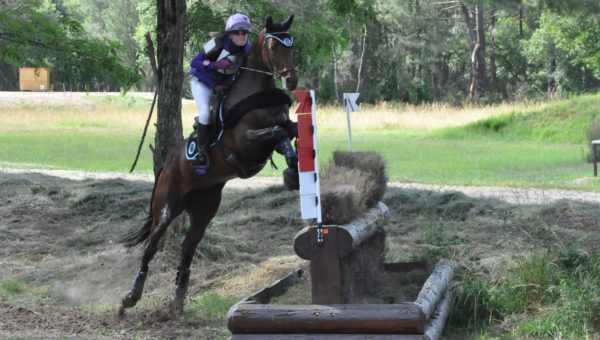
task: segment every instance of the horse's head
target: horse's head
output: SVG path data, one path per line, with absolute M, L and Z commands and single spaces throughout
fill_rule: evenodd
M 271 17 L 267 19 L 265 31 L 261 32 L 258 38 L 258 42 L 262 44 L 261 49 L 261 57 L 262 61 L 274 75 L 282 80 L 283 84 L 287 90 L 293 90 L 297 87 L 298 81 L 298 74 L 294 67 L 293 58 L 293 39 L 288 33 L 293 21 L 293 14 L 284 23 L 275 23 Z

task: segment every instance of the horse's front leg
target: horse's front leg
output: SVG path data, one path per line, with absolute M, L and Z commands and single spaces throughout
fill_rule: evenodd
M 170 306 L 171 312 L 175 315 L 179 315 L 183 312 L 183 308 L 188 289 L 190 274 L 190 266 L 194 256 L 197 245 L 203 238 L 207 227 L 209 223 L 215 215 L 221 202 L 221 194 L 225 183 L 221 183 L 207 189 L 195 192 L 188 197 L 186 209 L 190 217 L 190 227 L 182 246 L 182 255 L 176 279 L 176 295 Z
M 288 134 L 285 129 L 279 126 L 275 126 L 267 128 L 253 130 L 249 130 L 245 132 L 245 136 L 248 143 L 257 143 L 264 142 L 272 140 L 280 141 L 288 137 Z

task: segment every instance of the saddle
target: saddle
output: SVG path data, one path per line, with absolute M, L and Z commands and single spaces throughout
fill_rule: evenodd
M 215 146 L 222 137 L 226 129 L 233 127 L 245 114 L 254 109 L 259 108 L 264 108 L 286 104 L 289 108 L 292 103 L 291 99 L 285 91 L 277 89 L 264 91 L 253 94 L 245 98 L 229 109 L 225 109 L 224 106 L 227 94 L 226 92 L 217 92 L 211 97 L 210 106 L 210 117 L 212 134 L 209 139 L 209 148 Z M 191 161 L 195 159 L 199 151 L 195 142 L 197 132 L 193 131 L 187 139 L 186 143 L 185 154 L 187 160 Z

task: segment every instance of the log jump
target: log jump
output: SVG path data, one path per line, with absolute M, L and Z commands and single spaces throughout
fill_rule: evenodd
M 400 273 L 407 272 L 414 268 L 427 266 L 425 262 L 413 263 L 383 264 L 383 254 L 385 235 L 382 226 L 389 213 L 387 206 L 380 202 L 361 217 L 345 225 L 333 226 L 323 226 L 327 239 L 322 245 L 316 244 L 316 227 L 305 227 L 295 237 L 294 248 L 299 257 L 309 260 L 312 305 L 277 305 L 269 304 L 270 299 L 281 294 L 300 280 L 302 269 L 297 270 L 281 280 L 233 306 L 228 313 L 227 324 L 233 339 L 269 339 L 279 338 L 302 339 L 354 339 L 367 337 L 373 339 L 438 339 L 441 335 L 453 298 L 450 289 L 454 271 L 452 265 L 443 259 L 434 265 L 415 301 L 389 304 L 374 304 L 360 300 L 361 294 L 370 289 L 377 289 L 383 282 L 381 277 L 374 277 L 383 271 Z M 354 275 L 360 270 L 364 274 L 358 281 Z M 365 261 L 364 257 L 375 257 L 375 261 Z M 376 285 L 364 284 L 372 279 Z

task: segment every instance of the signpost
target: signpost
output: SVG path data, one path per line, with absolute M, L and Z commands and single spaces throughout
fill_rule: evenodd
M 360 108 L 356 102 L 357 99 L 360 94 L 358 93 L 344 93 L 343 96 L 347 119 L 348 135 L 349 151 L 352 151 L 352 140 L 351 125 L 350 112 L 360 112 Z

